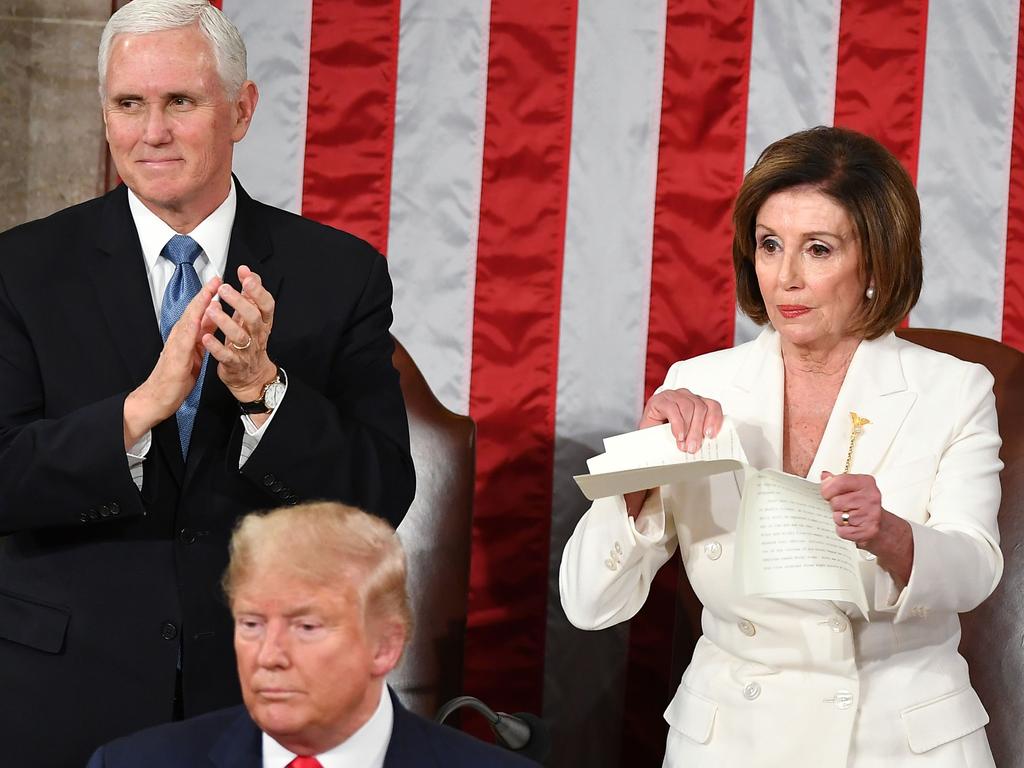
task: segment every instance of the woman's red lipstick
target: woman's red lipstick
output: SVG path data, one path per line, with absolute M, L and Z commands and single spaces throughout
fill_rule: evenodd
M 809 307 L 802 305 L 778 305 L 778 310 L 785 318 L 790 319 L 796 318 L 805 314 L 810 311 Z

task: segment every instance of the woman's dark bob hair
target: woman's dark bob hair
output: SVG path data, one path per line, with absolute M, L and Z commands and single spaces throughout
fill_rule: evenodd
M 912 180 L 897 159 L 876 140 L 851 130 L 821 126 L 790 135 L 768 146 L 745 177 L 733 210 L 734 237 L 733 254 L 739 307 L 757 324 L 766 324 L 768 317 L 755 272 L 755 227 L 757 214 L 771 194 L 796 187 L 814 188 L 842 205 L 852 222 L 862 255 L 861 271 L 865 286 L 874 284 L 875 299 L 864 301 L 851 320 L 849 334 L 873 340 L 898 327 L 917 302 L 922 285 L 921 221 L 919 200 Z

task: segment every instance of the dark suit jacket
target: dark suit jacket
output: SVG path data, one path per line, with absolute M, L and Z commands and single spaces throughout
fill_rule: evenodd
M 239 187 L 225 278 L 237 286 L 236 267 L 243 262 L 258 272 L 277 303 L 268 353 L 288 372 L 288 394 L 252 457 L 238 470 L 242 428 L 236 404 L 209 365 L 186 462 L 182 461 L 174 418 L 155 427 L 141 494 L 130 478 L 123 441 L 123 398 L 151 372 L 162 346 L 138 237 L 123 189 L 0 234 L 0 536 L 0 625 L 0 742 L 13 748 L 12 764 L 50 768 L 81 764 L 98 743 L 170 719 L 180 649 L 185 716 L 240 702 L 232 649 L 232 624 L 219 587 L 230 533 L 238 517 L 250 511 L 316 498 L 339 499 L 382 515 L 397 526 L 413 497 L 414 481 L 403 400 L 391 358 L 391 287 L 384 258 L 356 237 L 254 201 Z
M 86 768 L 259 768 L 262 764 L 262 733 L 242 706 L 225 709 L 186 721 L 152 728 L 118 740 L 97 750 Z M 394 706 L 393 729 L 383 768 L 535 768 L 537 764 L 506 750 L 483 742 L 449 727 L 437 725 L 406 710 L 389 688 Z

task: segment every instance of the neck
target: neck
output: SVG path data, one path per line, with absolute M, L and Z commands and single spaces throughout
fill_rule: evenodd
M 186 235 L 190 233 L 219 207 L 228 197 L 231 187 L 230 176 L 224 185 L 218 185 L 218 192 L 206 195 L 200 200 L 190 202 L 186 204 L 175 201 L 163 204 L 136 195 L 145 207 L 164 222 L 178 234 Z
M 845 375 L 851 360 L 860 342 L 859 338 L 845 337 L 827 347 L 815 347 L 792 344 L 782 340 L 782 353 L 786 374 L 803 375 L 815 377 L 841 377 Z

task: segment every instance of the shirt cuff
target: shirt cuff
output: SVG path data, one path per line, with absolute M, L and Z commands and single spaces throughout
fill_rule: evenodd
M 271 411 L 267 419 L 258 427 L 247 413 L 241 415 L 243 430 L 242 441 L 240 450 L 238 467 L 240 470 L 258 446 L 260 441 L 279 410 L 287 393 L 288 385 L 286 381 L 280 395 L 277 406 Z
M 126 455 L 129 471 L 133 482 L 141 492 L 143 481 L 143 465 L 144 461 L 147 456 L 152 444 L 152 434 L 151 430 L 147 430 L 141 438 L 127 451 Z

